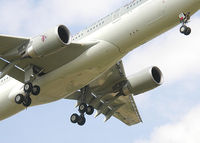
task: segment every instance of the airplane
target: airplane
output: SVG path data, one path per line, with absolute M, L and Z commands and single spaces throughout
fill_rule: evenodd
M 134 0 L 103 18 L 98 21 L 89 27 L 72 36 L 69 29 L 64 25 L 59 25 L 51 30 L 33 38 L 20 37 L 4 35 L 0 35 L 0 95 L 0 120 L 3 120 L 29 107 L 48 103 L 63 99 L 76 100 L 79 114 L 75 113 L 70 117 L 71 123 L 76 123 L 81 126 L 85 124 L 86 120 L 85 116 L 93 114 L 95 108 L 97 111 L 96 117 L 101 114 L 105 115 L 105 122 L 113 116 L 129 126 L 142 122 L 138 109 L 133 97 L 153 89 L 159 86 L 164 82 L 161 70 L 155 66 L 148 67 L 139 72 L 127 77 L 124 70 L 123 64 L 121 59 L 131 51 L 163 33 L 180 24 L 180 33 L 188 36 L 191 32 L 191 28 L 187 26 L 191 16 L 200 9 L 200 0 Z

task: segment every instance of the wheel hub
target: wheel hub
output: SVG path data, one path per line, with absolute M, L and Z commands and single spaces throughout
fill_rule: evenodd
M 17 100 L 18 102 L 21 100 L 20 96 L 17 96 L 16 98 L 16 102 Z
M 76 120 L 76 117 L 74 116 L 73 115 L 71 119 L 74 121 Z

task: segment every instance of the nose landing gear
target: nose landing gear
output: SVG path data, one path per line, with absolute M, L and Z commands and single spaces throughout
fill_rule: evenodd
M 182 23 L 182 26 L 180 28 L 180 33 L 181 33 L 187 36 L 190 35 L 191 31 L 191 28 L 186 26 L 187 22 L 188 23 L 190 19 L 190 13 L 188 12 L 189 13 L 184 14 L 186 13 L 182 13 L 179 15 L 180 23 Z

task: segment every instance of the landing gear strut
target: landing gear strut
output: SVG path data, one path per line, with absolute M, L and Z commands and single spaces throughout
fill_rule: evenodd
M 86 97 L 88 94 L 92 94 L 89 91 L 89 87 L 87 86 L 81 89 L 81 105 L 80 103 L 79 108 L 78 110 L 80 114 L 81 115 L 79 115 L 75 113 L 71 115 L 70 119 L 72 123 L 78 123 L 78 125 L 83 126 L 85 123 L 86 122 L 85 113 L 88 115 L 92 115 L 94 111 L 94 107 L 91 106 L 86 104 Z
M 182 13 L 179 15 L 180 23 L 182 23 L 182 26 L 180 28 L 180 32 L 185 35 L 188 36 L 186 35 L 190 35 L 191 31 L 191 28 L 186 26 L 187 22 L 188 23 L 190 19 L 190 13 L 188 12 L 189 13 L 184 14 L 186 13 Z
M 37 85 L 33 85 L 32 82 L 34 80 L 39 72 L 35 72 L 40 70 L 36 69 L 38 67 L 36 67 L 32 65 L 30 66 L 29 67 L 25 69 L 25 81 L 26 81 L 23 88 L 24 90 L 25 95 L 20 94 L 16 95 L 15 100 L 16 103 L 19 104 L 23 104 L 24 107 L 29 107 L 31 104 L 32 100 L 30 96 L 31 94 L 35 96 L 39 95 L 40 91 L 40 87 Z

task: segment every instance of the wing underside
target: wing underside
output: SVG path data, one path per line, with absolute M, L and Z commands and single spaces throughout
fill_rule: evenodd
M 0 72 L 6 71 L 8 68 L 9 70 L 10 71 L 5 73 L 8 74 L 8 75 L 22 82 L 24 82 L 24 76 L 25 78 L 24 72 L 23 70 L 27 68 L 29 65 L 33 65 L 45 73 L 43 74 L 48 73 L 62 66 L 63 65 L 68 63 L 75 59 L 82 54 L 89 48 L 96 44 L 98 42 L 78 43 L 71 43 L 65 47 L 61 48 L 63 49 L 49 55 L 43 57 L 33 58 L 25 58 L 17 59 L 17 61 L 14 67 L 10 68 L 12 65 L 16 60 L 16 56 L 12 56 L 18 54 L 18 58 L 19 57 L 21 49 L 24 49 L 24 45 L 28 45 L 31 39 L 27 38 L 10 36 L 4 35 L 0 35 Z
M 115 65 L 100 77 L 89 85 L 91 93 L 86 96 L 86 98 L 85 102 L 90 105 L 94 107 L 97 110 L 96 117 L 101 114 L 105 115 L 105 122 L 113 116 L 115 117 L 124 123 L 130 126 L 138 123 L 142 122 L 142 120 L 140 116 L 136 105 L 134 99 L 132 95 L 126 96 L 117 96 L 117 93 L 114 93 L 112 87 L 117 83 L 126 79 L 122 62 L 121 61 Z M 66 97 L 66 99 L 70 99 L 77 100 L 77 107 L 80 103 L 81 99 L 81 93 L 82 92 L 78 91 Z

